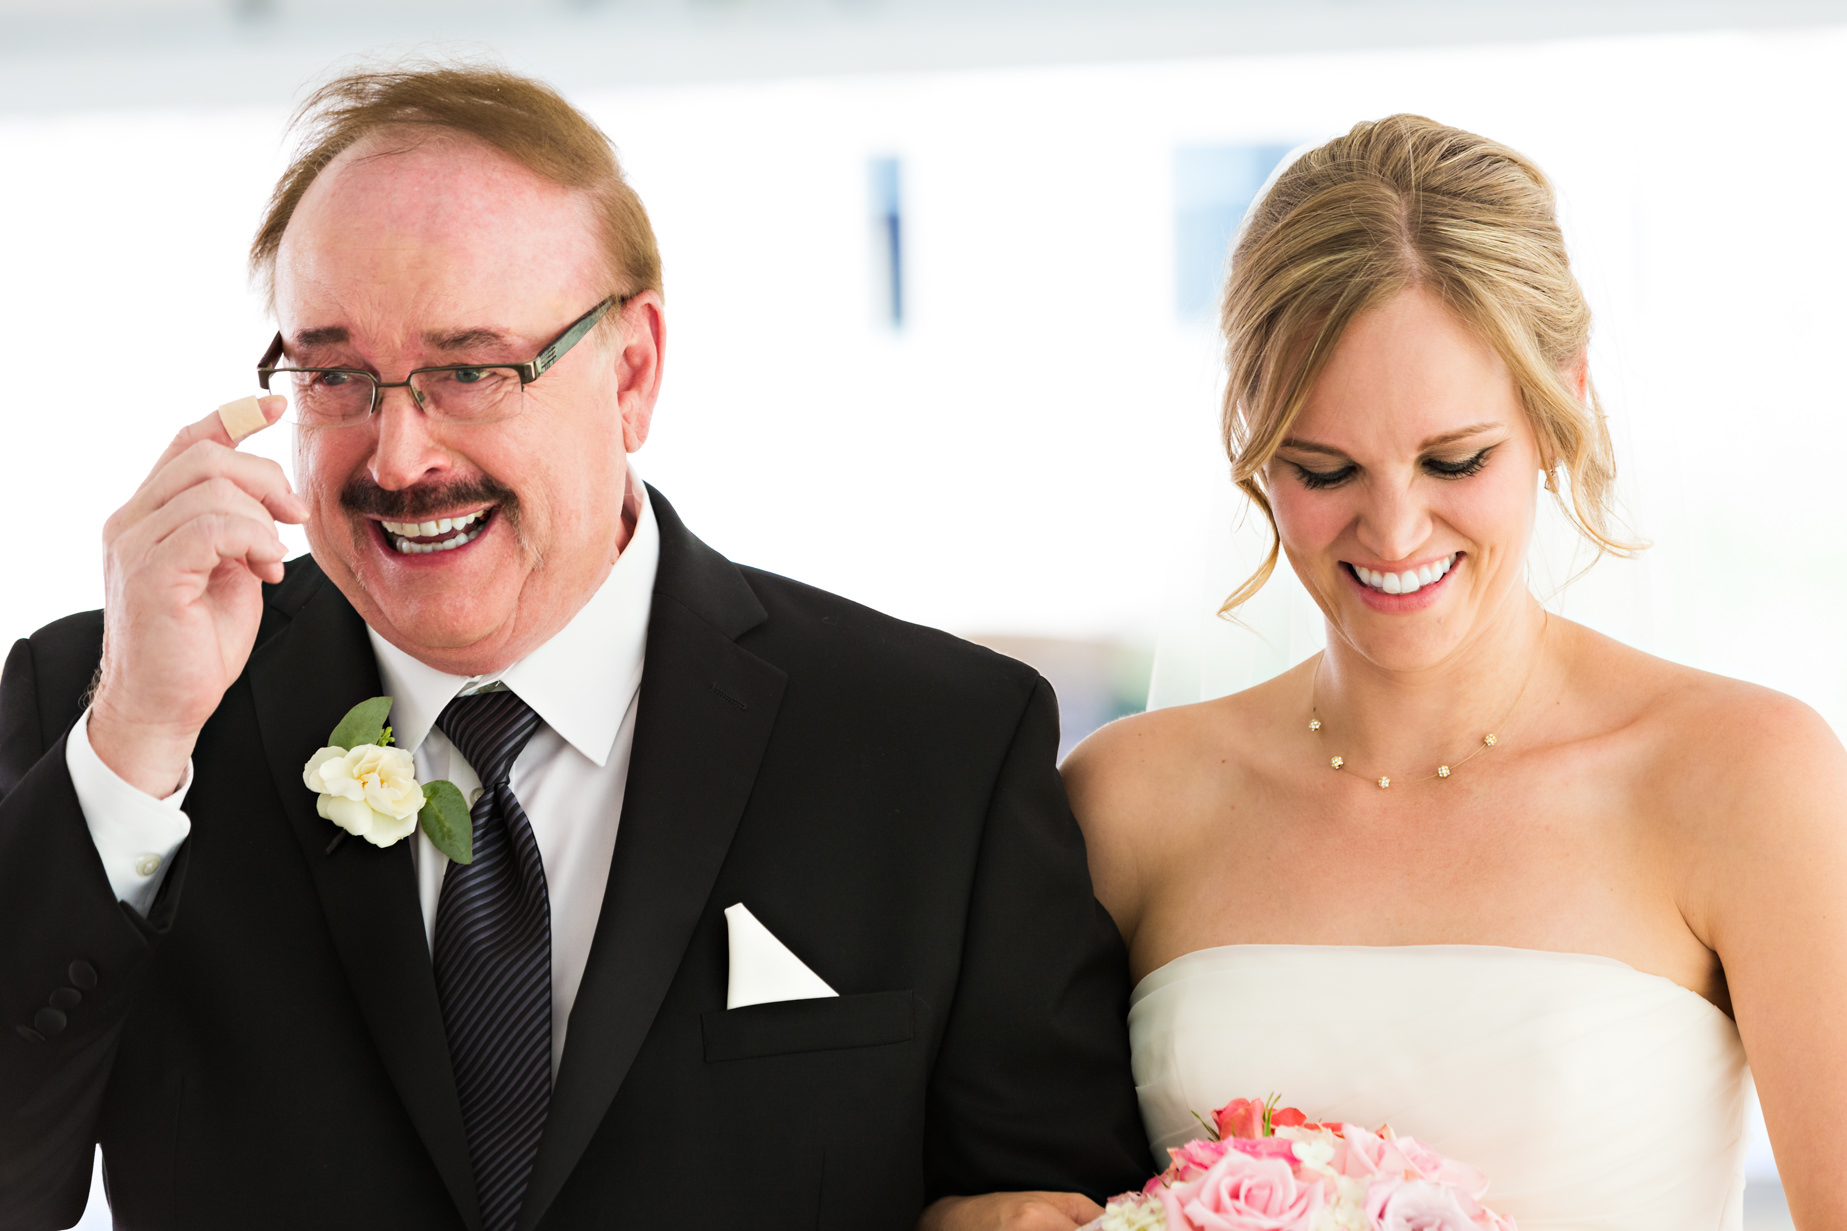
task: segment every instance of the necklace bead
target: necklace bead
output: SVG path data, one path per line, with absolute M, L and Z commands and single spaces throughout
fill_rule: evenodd
M 1390 787 L 1391 783 L 1390 777 L 1382 776 L 1377 780 L 1377 784 L 1380 789 L 1385 789 Z
M 1497 736 L 1493 733 L 1488 733 L 1483 738 L 1483 745 L 1491 747 L 1497 743 Z
M 1309 729 L 1312 732 L 1318 732 L 1321 728 L 1321 724 L 1318 718 L 1310 720 Z
M 1438 778 L 1445 779 L 1450 776 L 1451 772 L 1449 765 L 1440 765 L 1435 773 Z
M 1344 765 L 1344 757 L 1336 755 L 1331 758 L 1330 764 L 1332 768 L 1339 771 Z

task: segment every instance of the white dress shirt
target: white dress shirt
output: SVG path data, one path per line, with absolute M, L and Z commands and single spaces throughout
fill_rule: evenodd
M 554 1077 L 600 912 L 626 787 L 659 546 L 659 530 L 645 489 L 630 471 L 641 501 L 634 532 L 602 586 L 557 635 L 502 672 L 472 678 L 450 675 L 429 667 L 368 629 L 385 694 L 392 697 L 391 723 L 394 743 L 412 753 L 420 781 L 448 779 L 472 802 L 480 786 L 478 776 L 433 724 L 453 697 L 499 682 L 516 692 L 543 720 L 511 770 L 510 787 L 529 819 L 544 865 L 551 916 Z M 181 803 L 192 782 L 191 765 L 180 789 L 164 800 L 145 794 L 122 780 L 100 761 L 87 740 L 87 710 L 67 740 L 67 765 L 92 837 L 119 899 L 146 914 L 173 855 L 191 829 Z M 442 880 L 449 861 L 419 830 L 411 841 L 427 940 L 433 937 Z

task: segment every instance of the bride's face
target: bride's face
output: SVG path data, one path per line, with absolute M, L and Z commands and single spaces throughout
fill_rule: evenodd
M 1534 522 L 1541 457 L 1514 380 L 1496 351 L 1474 336 L 1433 294 L 1417 287 L 1352 320 L 1266 475 L 1283 551 L 1337 632 L 1365 657 L 1390 670 L 1415 670 L 1440 664 L 1472 641 L 1525 594 L 1524 561 Z

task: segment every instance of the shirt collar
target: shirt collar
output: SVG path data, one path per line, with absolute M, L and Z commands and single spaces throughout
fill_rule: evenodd
M 430 667 L 367 627 L 384 687 L 393 700 L 391 713 L 394 743 L 414 753 L 451 698 L 499 682 L 516 692 L 554 730 L 599 768 L 606 765 L 622 720 L 639 686 L 660 544 L 658 527 L 647 491 L 630 467 L 630 480 L 640 489 L 640 508 L 633 534 L 598 590 L 558 633 L 502 672 L 472 677 L 456 676 Z

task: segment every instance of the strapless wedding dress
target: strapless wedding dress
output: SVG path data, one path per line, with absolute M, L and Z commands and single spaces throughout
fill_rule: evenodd
M 1733 1021 L 1704 998 L 1666 979 L 1596 956 L 1469 945 L 1394 947 L 1239 945 L 1190 952 L 1147 975 L 1134 990 L 1129 1015 L 1135 1081 L 1155 1157 L 1201 1132 L 1199 1120 L 1234 1097 L 1278 1096 L 1310 1117 L 1392 1128 L 1483 1170 L 1491 1181 L 1485 1203 L 1530 1231 L 1740 1231 L 1748 1070 Z

